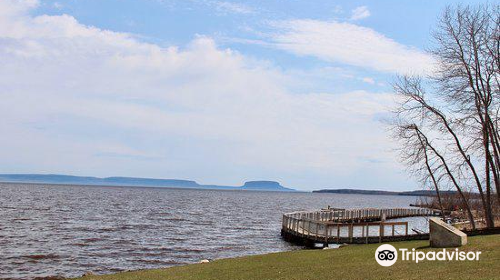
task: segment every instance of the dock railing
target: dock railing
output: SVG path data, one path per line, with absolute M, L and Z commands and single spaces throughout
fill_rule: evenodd
M 327 209 L 316 211 L 301 211 L 283 214 L 282 234 L 286 239 L 290 239 L 304 243 L 311 242 L 334 243 L 371 243 L 382 242 L 385 240 L 392 240 L 419 239 L 423 234 L 409 234 L 408 222 L 402 222 L 386 221 L 386 219 L 391 219 L 418 216 L 431 216 L 436 214 L 432 210 L 423 208 L 393 208 L 391 209 L 353 209 L 349 210 L 339 209 Z M 420 237 L 414 238 L 417 235 Z

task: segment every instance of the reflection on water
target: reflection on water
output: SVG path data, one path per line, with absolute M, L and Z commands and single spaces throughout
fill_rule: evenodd
M 299 193 L 167 189 L 161 188 L 105 187 L 11 184 L 0 183 L 0 278 L 18 278 L 29 279 L 34 277 L 59 275 L 68 277 L 77 276 L 90 272 L 97 274 L 112 273 L 118 271 L 165 267 L 196 262 L 202 259 L 214 259 L 289 250 L 298 248 L 280 239 L 281 216 L 284 212 L 319 209 L 328 206 L 346 208 L 373 207 L 406 207 L 416 199 L 412 197 Z M 412 219 L 412 227 L 425 227 L 426 219 Z

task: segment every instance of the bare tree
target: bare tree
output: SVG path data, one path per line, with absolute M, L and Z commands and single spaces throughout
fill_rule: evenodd
M 461 196 L 472 227 L 475 227 L 474 216 L 467 198 L 463 193 L 468 187 L 479 192 L 482 208 L 482 214 L 488 227 L 494 227 L 494 214 L 492 208 L 492 197 L 496 196 L 496 200 L 500 203 L 500 138 L 498 129 L 500 105 L 499 73 L 499 61 L 500 10 L 498 5 L 473 6 L 449 8 L 444 11 L 437 30 L 434 34 L 436 45 L 430 52 L 437 61 L 436 70 L 427 78 L 405 76 L 399 78 L 394 87 L 401 101 L 396 111 L 397 120 L 395 124 L 398 133 L 394 134 L 406 147 L 413 150 L 413 160 L 408 161 L 408 152 L 403 153 L 405 163 L 413 170 L 425 170 L 417 173 L 426 178 L 430 178 L 439 197 L 439 183 L 451 184 Z

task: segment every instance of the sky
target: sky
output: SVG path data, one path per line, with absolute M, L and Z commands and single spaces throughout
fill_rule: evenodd
M 189 179 L 204 184 L 240 185 L 249 180 L 275 180 L 286 186 L 302 190 L 329 188 L 348 188 L 410 190 L 420 187 L 400 163 L 386 123 L 395 102 L 391 84 L 397 75 L 429 75 L 435 60 L 425 51 L 432 47 L 432 31 L 445 5 L 476 1 L 395 0 L 359 1 L 254 0 L 249 1 L 170 0 L 0 0 L 0 173 L 32 173 Z

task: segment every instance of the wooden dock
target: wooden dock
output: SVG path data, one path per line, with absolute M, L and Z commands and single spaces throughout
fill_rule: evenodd
M 392 222 L 387 220 L 400 218 L 420 216 L 435 216 L 440 214 L 430 209 L 420 208 L 393 208 L 391 209 L 353 209 L 349 210 L 341 209 L 325 209 L 318 211 L 303 211 L 288 213 L 283 215 L 281 235 L 285 240 L 310 247 L 320 244 L 324 246 L 332 243 L 341 244 L 346 243 L 351 244 L 374 243 L 409 240 L 421 240 L 430 238 L 428 234 L 416 233 L 410 233 L 408 227 L 408 222 Z

